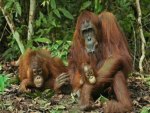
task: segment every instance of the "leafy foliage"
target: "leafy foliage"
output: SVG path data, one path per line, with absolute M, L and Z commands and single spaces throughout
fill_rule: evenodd
M 89 7 L 92 3 L 91 1 L 87 1 L 83 3 L 80 9 L 80 11 L 84 10 Z
M 62 59 L 67 66 L 67 57 L 69 49 L 71 42 L 72 41 L 67 41 L 63 42 L 62 40 L 56 40 L 56 42 L 49 46 L 51 47 L 49 48 L 51 52 L 51 55 L 54 57 L 58 57 Z
M 22 10 L 21 11 L 21 6 L 18 0 L 6 0 L 5 3 L 6 1 L 4 9 L 8 11 L 9 12 L 16 13 L 16 17 L 19 13 L 19 16 L 21 16 Z
M 9 79 L 6 75 L 2 74 L 0 74 L 0 93 L 2 93 L 4 91 L 5 87 L 9 85 L 8 80 Z
M 26 94 L 27 97 L 34 98 L 38 97 L 42 99 L 50 98 L 54 95 L 54 91 L 50 89 L 47 89 L 45 90 L 41 92 L 42 91 L 35 90 L 35 92 L 30 93 Z
M 141 113 L 149 113 L 150 111 L 150 107 L 143 107 L 141 111 Z
M 94 13 L 95 11 L 98 15 L 103 9 L 103 5 L 100 0 L 95 0 L 94 5 Z
M 78 16 L 82 11 L 87 10 L 92 11 L 98 14 L 103 11 L 108 11 L 113 12 L 116 16 L 120 24 L 122 29 L 125 33 L 128 38 L 129 46 L 131 50 L 134 61 L 134 66 L 137 70 L 140 56 L 141 56 L 141 41 L 138 34 L 139 33 L 138 29 L 139 27 L 137 24 L 137 13 L 135 4 L 135 0 L 65 0 L 67 1 L 59 0 L 37 0 L 36 7 L 36 11 L 34 20 L 33 25 L 34 29 L 34 33 L 33 37 L 29 40 L 27 40 L 28 25 L 29 15 L 29 9 L 30 1 L 28 0 L 25 1 L 21 0 L 3 0 L 4 4 L 4 8 L 8 13 L 13 20 L 15 27 L 16 31 L 14 36 L 13 36 L 5 19 L 1 11 L 0 14 L 0 43 L 1 47 L 0 52 L 3 54 L 0 54 L 0 61 L 1 57 L 7 61 L 18 59 L 21 53 L 15 39 L 19 36 L 21 36 L 21 40 L 26 48 L 34 48 L 32 49 L 41 48 L 46 48 L 51 51 L 52 56 L 61 58 L 67 66 L 67 58 L 68 52 L 72 39 L 76 21 Z M 146 41 L 146 58 L 144 62 L 144 66 L 145 72 L 150 72 L 150 30 L 150 4 L 149 0 L 142 0 L 140 1 L 142 12 L 142 20 L 143 30 Z M 53 95 L 53 91 L 49 90 L 41 93 L 37 91 L 31 94 L 27 94 L 28 97 L 33 98 L 39 97 L 44 99 L 39 101 L 41 107 L 45 106 L 45 102 L 44 98 L 49 98 Z M 2 93 L 7 86 L 11 83 L 17 83 L 16 78 L 10 79 L 4 74 L 0 74 L 0 93 Z M 62 105 L 55 107 L 48 112 L 57 113 L 61 112 L 66 108 Z M 150 109 L 149 107 L 144 107 L 141 109 L 141 113 L 149 113 Z M 103 103 L 108 100 L 104 96 L 100 96 L 99 100 Z M 150 84 L 150 80 L 148 76 L 145 80 L 148 86 Z M 71 102 L 75 104 L 76 100 L 73 96 Z M 0 65 L 0 72 L 2 69 L 2 65 Z
M 3 32 L 0 32 L 0 41 L 2 56 L 6 61 L 14 59 L 18 59 L 21 53 L 16 42 L 15 38 L 21 36 L 21 40 L 26 48 L 48 48 L 51 52 L 54 57 L 56 56 L 62 58 L 67 66 L 67 58 L 68 50 L 70 46 L 73 35 L 74 30 L 77 17 L 81 12 L 85 10 L 89 10 L 94 12 L 98 14 L 103 11 L 108 11 L 113 12 L 116 16 L 120 24 L 122 29 L 125 33 L 128 38 L 129 45 L 134 59 L 134 66 L 137 70 L 140 56 L 141 56 L 141 41 L 138 34 L 139 33 L 137 23 L 137 13 L 135 3 L 135 1 L 129 0 L 92 0 L 94 1 L 86 0 L 80 0 L 82 1 L 72 0 L 63 1 L 55 0 L 41 0 L 37 1 L 36 6 L 36 10 L 35 17 L 33 25 L 34 29 L 34 33 L 33 37 L 29 40 L 27 40 L 28 25 L 29 15 L 29 7 L 30 3 L 29 1 L 11 0 L 4 0 L 4 8 L 12 18 L 15 25 L 16 29 L 15 35 L 13 36 L 5 20 L 5 19 L 1 12 L 0 15 L 0 30 Z M 149 20 L 150 16 L 150 12 L 149 8 L 150 8 L 149 0 L 142 0 L 141 2 L 143 30 L 146 41 L 146 58 L 144 62 L 144 66 L 145 72 L 150 72 L 150 50 L 149 52 L 150 46 L 150 22 Z

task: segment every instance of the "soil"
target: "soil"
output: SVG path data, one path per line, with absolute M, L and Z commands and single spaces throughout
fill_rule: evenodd
M 26 94 L 25 93 L 23 94 L 18 92 L 19 84 L 20 83 L 13 83 L 9 85 L 1 95 L 0 93 L 0 113 L 103 113 L 103 109 L 100 101 L 98 99 L 94 104 L 98 106 L 98 107 L 90 111 L 86 112 L 80 111 L 79 108 L 78 99 L 71 95 L 66 95 L 58 94 L 60 95 L 55 94 L 55 96 L 52 90 L 47 90 L 42 92 L 40 91 L 33 91 L 32 93 Z M 145 107 L 149 109 L 150 111 L 150 88 L 147 84 L 145 80 L 142 75 L 138 74 L 134 74 L 128 78 L 128 89 L 130 90 L 130 94 L 132 99 L 133 104 L 133 108 L 131 112 L 129 113 L 140 113 L 142 108 Z M 10 80 L 17 79 L 17 68 L 14 68 L 9 65 L 8 67 L 8 63 L 5 63 L 5 65 L 3 65 L 3 69 L 0 71 L 2 71 L 9 74 L 5 75 L 12 79 L 8 79 Z M 149 111 L 147 112 L 143 112 L 146 113 L 150 113 Z

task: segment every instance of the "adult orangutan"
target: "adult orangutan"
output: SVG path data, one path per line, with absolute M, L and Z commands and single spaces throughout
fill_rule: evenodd
M 27 49 L 27 50 L 19 59 L 19 78 L 21 82 L 20 85 L 20 89 L 19 87 L 20 92 L 30 92 L 30 87 L 31 87 L 44 90 L 48 88 L 53 89 L 57 92 L 67 93 L 68 92 L 66 88 L 67 88 L 66 84 L 68 83 L 69 77 L 67 73 L 67 68 L 60 59 L 51 57 L 50 52 L 44 49 L 39 50 L 35 50 Z
M 71 76 L 71 82 L 74 92 L 78 92 L 80 95 L 80 106 L 81 110 L 87 110 L 91 109 L 92 101 L 101 93 L 107 93 L 108 89 L 111 89 L 111 92 L 113 92 L 116 99 L 108 101 L 104 106 L 104 112 L 107 113 L 125 112 L 130 110 L 132 105 L 127 87 L 126 80 L 128 74 L 132 68 L 132 62 L 128 47 L 127 41 L 125 36 L 121 30 L 114 15 L 108 12 L 103 12 L 98 16 L 90 12 L 86 11 L 82 13 L 78 18 L 75 31 L 72 45 L 70 49 L 70 53 L 68 58 L 69 62 L 69 73 Z

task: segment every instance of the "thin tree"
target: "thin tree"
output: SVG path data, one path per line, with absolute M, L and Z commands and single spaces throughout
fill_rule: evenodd
M 145 56 L 145 47 L 146 43 L 143 32 L 141 19 L 142 17 L 141 9 L 140 6 L 140 2 L 139 1 L 141 0 L 136 0 L 136 4 L 138 16 L 138 22 L 137 20 L 139 27 L 139 32 L 142 44 L 141 46 L 141 50 L 142 54 L 139 62 L 139 66 L 140 72 L 143 72 L 143 65 L 142 64 L 144 60 Z
M 36 0 L 30 0 L 30 5 L 29 16 L 28 29 L 28 40 L 30 40 L 34 33 L 33 26 L 34 19 L 36 6 Z

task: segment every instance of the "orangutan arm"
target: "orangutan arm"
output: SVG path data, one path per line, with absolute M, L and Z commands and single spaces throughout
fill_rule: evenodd
M 29 86 L 33 86 L 33 84 L 31 80 L 29 79 L 24 79 L 21 83 L 19 88 L 19 92 L 26 92 L 27 93 L 31 91 L 28 87 Z
M 114 76 L 117 72 L 121 70 L 124 74 L 128 74 L 130 72 L 131 68 L 128 62 L 125 58 L 126 57 L 116 56 L 112 56 L 107 59 L 105 61 L 101 68 L 97 71 L 98 76 L 97 77 L 97 82 L 100 84 L 104 82 L 108 82 L 111 81 Z

